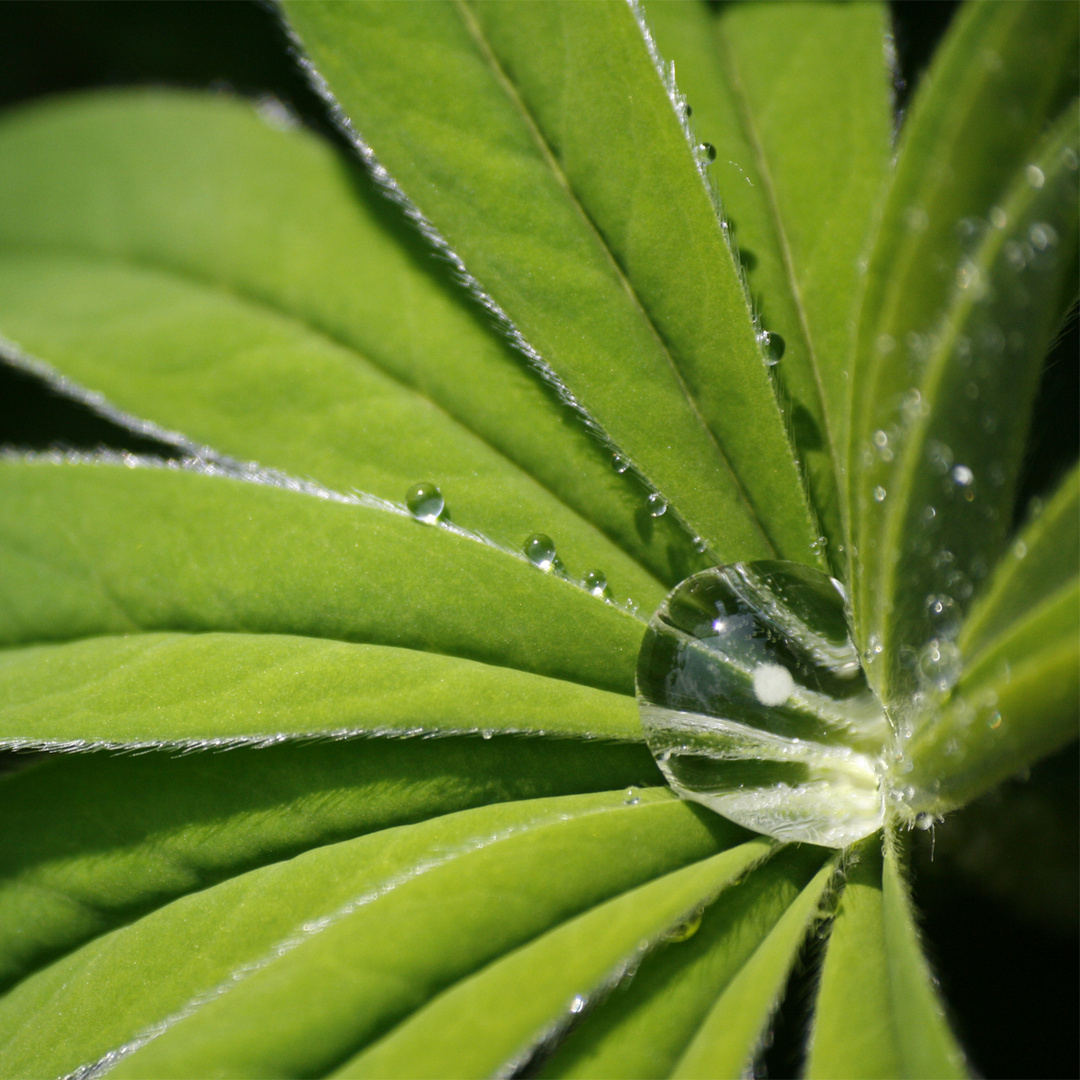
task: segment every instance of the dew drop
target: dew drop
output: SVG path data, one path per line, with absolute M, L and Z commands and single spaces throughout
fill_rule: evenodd
M 434 483 L 424 482 L 417 484 L 410 488 L 406 496 L 406 506 L 412 517 L 418 521 L 428 524 L 433 524 L 437 522 L 445 509 L 445 502 L 441 491 Z
M 955 600 L 951 596 L 944 594 L 931 594 L 926 597 L 927 616 L 935 631 L 937 637 L 950 640 L 956 637 L 959 632 L 961 624 L 961 611 Z
M 1045 176 L 1042 170 L 1034 164 L 1029 164 L 1025 170 L 1025 176 L 1030 186 L 1037 189 L 1041 189 L 1045 182 Z
M 959 464 L 952 469 L 951 476 L 954 484 L 960 487 L 970 487 L 974 481 L 974 473 L 967 465 Z
M 637 663 L 637 693 L 643 728 L 651 752 L 676 793 L 745 826 L 779 839 L 842 847 L 878 829 L 884 817 L 881 759 L 891 732 L 883 710 L 868 686 L 846 623 L 843 597 L 827 574 L 795 563 L 769 561 L 712 568 L 689 577 L 670 594 L 649 622 Z
M 925 644 L 920 651 L 918 657 L 918 670 L 919 678 L 927 688 L 932 688 L 944 693 L 952 689 L 959 678 L 962 668 L 961 654 L 956 645 L 945 639 L 935 638 Z
M 701 554 L 705 553 L 707 550 L 707 542 L 702 536 L 695 536 L 692 541 L 692 545 L 695 551 Z
M 931 813 L 925 812 L 920 812 L 915 815 L 914 822 L 915 827 L 924 831 L 929 830 L 934 824 L 934 817 Z
M 649 515 L 653 517 L 660 517 L 664 515 L 668 509 L 668 505 L 665 499 L 658 493 L 654 492 L 647 497 L 646 505 Z
M 1016 559 L 1019 560 L 1026 558 L 1028 551 L 1026 543 L 1022 540 L 1017 540 L 1013 547 L 1013 554 Z
M 694 912 L 691 916 L 680 923 L 666 936 L 667 943 L 682 943 L 693 937 L 701 926 L 703 915 L 703 911 L 699 910 Z
M 578 1014 L 582 1013 L 586 1006 L 588 1000 L 582 995 L 577 995 L 572 999 L 569 1010 L 572 1014 Z
M 630 467 L 630 463 L 628 459 L 622 455 L 618 454 L 614 454 L 612 458 L 612 466 L 617 474 L 625 474 Z
M 631 806 L 635 806 L 640 804 L 640 799 L 637 795 L 635 790 L 632 786 L 626 789 L 624 801 L 624 805 Z
M 886 489 L 883 486 L 879 485 L 873 489 L 873 497 L 876 502 L 881 503 L 886 499 L 887 495 Z
M 525 542 L 523 549 L 524 554 L 533 565 L 546 572 L 550 571 L 554 568 L 556 560 L 556 546 L 550 537 L 542 533 L 533 533 Z
M 602 571 L 596 570 L 591 570 L 585 576 L 583 582 L 585 588 L 593 595 L 599 597 L 604 597 L 607 592 L 607 581 L 606 576 Z
M 990 211 L 989 217 L 994 227 L 998 229 L 1005 229 L 1008 223 L 1008 216 L 1005 210 L 995 206 Z
M 693 110 L 688 102 L 684 102 L 682 107 L 684 114 L 687 118 L 691 117 L 693 114 Z
M 715 161 L 717 153 L 716 148 L 711 144 L 707 142 L 703 142 L 698 146 L 698 151 L 701 157 L 705 162 L 710 163 Z
M 779 334 L 763 330 L 757 334 L 757 339 L 768 365 L 772 366 L 780 362 L 785 352 L 786 342 Z

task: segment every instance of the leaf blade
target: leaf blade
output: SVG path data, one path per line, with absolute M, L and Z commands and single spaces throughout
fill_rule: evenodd
M 658 338 L 658 330 L 634 300 L 643 294 L 637 277 L 630 295 L 618 264 L 588 219 L 611 241 L 595 200 L 579 203 L 582 178 L 568 168 L 539 99 L 521 107 L 525 86 L 508 82 L 503 56 L 494 57 L 489 39 L 476 37 L 474 10 L 463 5 L 427 7 L 423 18 L 396 5 L 355 7 L 303 4 L 284 7 L 324 74 L 332 79 L 346 110 L 420 210 L 429 215 L 507 316 L 628 456 L 725 560 L 770 547 L 692 407 Z M 568 19 L 574 28 L 566 74 L 591 88 L 591 104 L 605 114 L 626 108 L 625 86 L 633 87 L 635 128 L 644 123 L 666 147 L 680 146 L 678 205 L 699 216 L 709 208 L 678 125 L 630 12 L 616 5 L 566 9 L 557 7 L 483 8 L 485 21 L 506 18 L 523 32 L 533 20 Z M 742 328 L 743 349 L 737 392 L 754 392 L 770 444 L 764 464 L 748 450 L 735 466 L 761 475 L 760 492 L 741 482 L 757 511 L 766 514 L 767 491 L 783 490 L 774 513 L 784 517 L 803 503 L 794 466 L 760 362 L 755 378 L 752 327 L 740 297 Z M 574 66 L 573 59 L 598 27 L 632 69 L 633 80 L 618 68 L 602 79 L 594 61 Z M 814 535 L 798 511 L 781 527 L 778 521 L 776 543 L 797 557 L 806 557 Z M 735 276 L 712 220 L 706 231 L 728 295 Z M 540 41 L 520 39 L 514 61 L 527 66 Z M 571 118 L 553 106 L 571 136 L 581 135 L 589 117 Z M 365 81 L 355 81 L 344 56 L 363 58 Z M 597 177 L 596 160 L 585 156 L 580 169 Z M 619 154 L 620 164 L 637 176 L 640 164 Z M 573 283 L 572 293 L 553 285 L 553 275 Z M 658 148 L 636 147 L 653 164 Z M 691 251 L 700 250 L 695 236 L 682 234 Z M 401 67 L 403 56 L 413 68 L 412 76 Z

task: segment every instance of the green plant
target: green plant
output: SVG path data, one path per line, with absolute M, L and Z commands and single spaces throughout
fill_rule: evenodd
M 274 108 L 155 91 L 45 104 L 7 118 L 0 140 L 0 332 L 5 356 L 170 449 L 171 455 L 14 455 L 2 464 L 0 730 L 4 745 L 55 751 L 2 782 L 0 1059 L 5 1074 L 197 1075 L 469 1075 L 527 1068 L 556 1075 L 738 1075 L 754 1057 L 802 941 L 835 909 L 813 1024 L 809 1075 L 950 1075 L 964 1071 L 919 950 L 897 856 L 909 826 L 962 804 L 1076 735 L 1077 471 L 1016 538 L 1009 534 L 1023 441 L 1043 355 L 1076 295 L 1076 5 L 973 5 L 960 15 L 891 155 L 883 10 L 873 5 L 649 6 L 661 54 L 675 58 L 701 144 L 686 140 L 684 99 L 659 76 L 633 11 L 620 5 L 334 5 L 285 5 L 318 70 L 436 243 L 500 317 L 528 363 L 439 269 L 393 205 L 370 199 L 353 167 Z M 884 860 L 875 835 L 847 856 L 809 845 L 781 847 L 671 796 L 641 742 L 632 678 L 644 622 L 672 586 L 708 565 L 779 556 L 842 576 L 872 685 L 910 736 L 889 777 L 894 799 Z M 416 481 L 437 481 L 449 505 L 437 526 L 413 522 L 400 506 Z M 519 550 L 536 530 L 555 536 L 559 561 L 543 574 Z M 104 748 L 193 751 L 114 757 Z M 701 174 L 724 198 L 718 218 Z

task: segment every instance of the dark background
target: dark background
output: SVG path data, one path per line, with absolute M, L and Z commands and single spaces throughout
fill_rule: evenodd
M 925 913 L 924 933 L 958 1030 L 977 1071 L 988 1077 L 1074 1077 L 1079 1075 L 1077 820 L 1080 820 L 1076 745 L 1033 770 L 1033 775 L 950 817 L 934 838 L 919 834 L 914 852 L 916 900 Z M 251 0 L 125 0 L 7 0 L 0 4 L 0 109 L 37 97 L 104 86 L 143 84 L 202 87 L 249 96 L 273 95 L 328 138 L 338 138 L 323 106 L 294 66 L 273 10 Z M 136 450 L 152 447 L 0 363 L 0 445 L 41 448 L 53 445 L 88 448 L 105 445 Z M 1034 419 L 1032 444 L 1019 506 L 1051 486 L 1077 457 L 1080 342 L 1075 315 L 1048 363 Z M 891 4 L 900 74 L 896 104 L 902 110 L 954 12 L 953 0 L 902 0 Z M 795 975 L 762 1067 L 771 1077 L 796 1073 L 814 977 L 813 945 Z

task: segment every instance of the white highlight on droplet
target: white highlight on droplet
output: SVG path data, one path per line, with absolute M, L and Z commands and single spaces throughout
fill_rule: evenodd
M 753 671 L 753 688 L 758 701 L 763 705 L 769 707 L 782 705 L 788 700 L 794 689 L 794 680 L 790 672 L 783 666 L 776 664 L 761 664 Z

